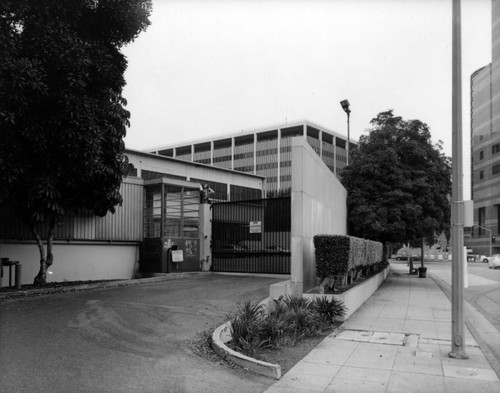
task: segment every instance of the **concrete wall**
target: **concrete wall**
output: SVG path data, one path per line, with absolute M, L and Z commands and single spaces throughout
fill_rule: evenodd
M 100 244 L 55 242 L 53 249 L 54 257 L 54 263 L 48 270 L 53 273 L 47 275 L 47 282 L 111 279 L 129 279 L 133 277 L 135 265 L 139 257 L 138 244 L 134 243 L 113 244 L 105 243 Z M 31 284 L 39 270 L 39 250 L 34 242 L 7 242 L 0 244 L 0 255 L 18 261 L 22 264 L 22 284 Z M 2 286 L 8 285 L 8 267 L 4 267 L 4 276 L 2 280 Z
M 292 292 L 297 295 L 316 286 L 314 249 L 313 240 L 314 235 L 321 234 L 330 234 L 347 235 L 347 211 L 346 202 L 347 192 L 340 182 L 328 168 L 318 155 L 314 151 L 302 138 L 292 138 L 292 185 L 291 202 L 292 206 L 291 241 L 292 258 L 291 265 L 291 278 Z

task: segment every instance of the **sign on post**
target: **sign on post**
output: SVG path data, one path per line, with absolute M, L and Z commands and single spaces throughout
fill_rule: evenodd
M 179 263 L 179 262 L 183 262 L 183 250 L 173 250 L 171 251 L 172 255 L 172 262 Z

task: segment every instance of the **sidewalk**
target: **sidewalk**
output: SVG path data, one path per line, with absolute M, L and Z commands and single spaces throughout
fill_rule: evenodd
M 500 381 L 468 329 L 464 326 L 467 360 L 452 359 L 447 356 L 451 348 L 451 304 L 445 294 L 431 278 L 420 278 L 408 275 L 408 269 L 405 265 L 391 264 L 391 273 L 385 282 L 374 295 L 343 324 L 338 331 L 329 336 L 278 381 L 264 392 L 269 393 L 300 392 L 321 393 L 347 392 L 404 393 L 418 392 L 441 393 L 500 392 Z

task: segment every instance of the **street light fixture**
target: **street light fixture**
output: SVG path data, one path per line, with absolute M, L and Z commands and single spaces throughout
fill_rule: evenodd
M 350 134 L 350 113 L 351 113 L 349 100 L 348 102 L 347 98 L 346 100 L 342 100 L 340 103 L 344 111 L 346 112 L 347 116 L 347 144 L 346 148 L 347 160 L 347 165 L 349 165 L 349 154 Z

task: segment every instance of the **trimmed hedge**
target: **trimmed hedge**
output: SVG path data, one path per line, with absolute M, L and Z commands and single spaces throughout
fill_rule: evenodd
M 384 260 L 384 248 L 382 243 L 350 236 L 338 235 L 316 235 L 313 239 L 315 248 L 316 264 L 316 276 L 322 279 L 339 275 L 347 274 L 350 271 L 359 270 L 376 264 Z
M 316 235 L 313 239 L 315 248 L 316 264 L 316 274 L 320 279 L 346 273 L 349 265 L 350 243 L 348 236 L 328 235 Z

